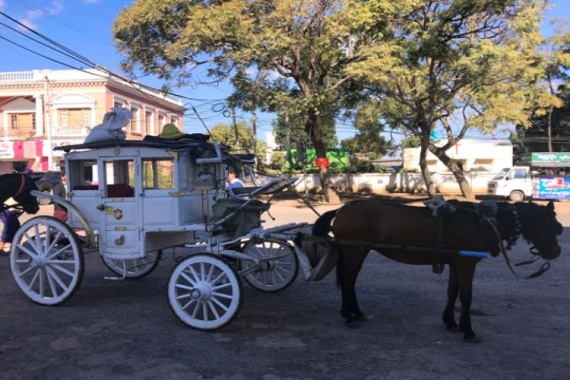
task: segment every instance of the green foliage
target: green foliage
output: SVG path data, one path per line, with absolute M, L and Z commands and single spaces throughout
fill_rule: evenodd
M 419 136 L 409 136 L 405 138 L 404 138 L 402 142 L 402 147 L 405 148 L 415 148 L 420 147 L 421 143 L 421 140 Z
M 272 154 L 270 163 L 269 168 L 273 170 L 285 171 L 286 169 L 285 164 L 286 166 L 287 160 L 287 154 L 281 151 L 277 151 Z
M 253 128 L 244 121 L 237 122 L 235 129 L 232 125 L 224 124 L 218 124 L 211 129 L 211 135 L 218 143 L 226 145 L 230 147 L 232 153 L 253 153 L 253 140 L 254 142 Z M 267 144 L 263 141 L 257 141 L 257 155 L 264 155 L 268 149 Z M 236 131 L 237 133 L 237 140 L 236 137 Z

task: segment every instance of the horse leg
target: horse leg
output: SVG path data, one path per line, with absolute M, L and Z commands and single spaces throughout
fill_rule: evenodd
M 457 273 L 459 281 L 461 308 L 459 327 L 460 331 L 464 333 L 463 339 L 472 343 L 477 343 L 482 342 L 480 338 L 476 336 L 475 332 L 472 330 L 471 317 L 472 289 L 473 282 L 476 264 L 476 262 L 468 261 L 457 265 Z
M 356 295 L 355 286 L 358 275 L 362 267 L 365 258 L 366 258 L 368 251 L 364 249 L 349 250 L 349 247 L 338 247 L 337 276 L 337 284 L 341 287 L 342 299 L 342 304 L 341 315 L 345 320 L 347 324 L 363 320 L 364 315 L 361 311 L 359 307 Z
M 455 332 L 459 332 L 458 326 L 455 320 L 454 315 L 454 310 L 456 301 L 459 294 L 459 285 L 457 277 L 457 269 L 453 263 L 449 267 L 449 275 L 447 291 L 447 301 L 446 306 L 443 313 L 443 322 L 447 330 Z

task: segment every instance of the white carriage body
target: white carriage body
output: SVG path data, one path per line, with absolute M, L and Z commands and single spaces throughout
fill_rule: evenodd
M 307 223 L 293 223 L 267 229 L 261 227 L 260 215 L 269 209 L 270 198 L 263 203 L 256 197 L 275 194 L 295 182 L 293 178 L 276 178 L 259 187 L 237 189 L 245 199 L 224 199 L 225 166 L 238 163 L 240 157 L 229 155 L 216 144 L 211 144 L 201 139 L 181 141 L 162 141 L 158 138 L 152 141 L 112 141 L 62 147 L 56 149 L 65 151 L 65 166 L 67 174 L 67 200 L 35 191 L 36 196 L 46 196 L 68 209 L 68 223 L 46 215 L 28 219 L 17 232 L 11 250 L 11 268 L 13 277 L 20 288 L 32 301 L 45 305 L 59 305 L 72 297 L 80 285 L 84 269 L 84 252 L 98 250 L 104 264 L 119 277 L 109 277 L 116 280 L 142 278 L 155 270 L 165 248 L 170 248 L 177 264 L 169 276 L 167 289 L 170 308 L 180 320 L 191 327 L 206 330 L 221 328 L 235 316 L 241 303 L 241 277 L 254 288 L 266 292 L 278 292 L 290 286 L 296 278 L 300 264 L 306 280 L 319 280 L 333 267 L 321 264 L 335 261 L 322 255 L 311 261 L 300 248 L 291 244 L 309 227 Z
M 68 176 L 68 199 L 79 211 L 81 217 L 88 222 L 97 235 L 100 254 L 113 259 L 134 259 L 144 257 L 147 252 L 194 242 L 205 237 L 207 223 L 211 220 L 212 205 L 221 194 L 223 184 L 218 179 L 224 179 L 223 162 L 200 164 L 192 154 L 194 150 L 190 147 L 184 148 L 180 145 L 160 145 L 129 141 L 96 149 L 69 151 L 64 158 Z M 74 228 L 83 228 L 81 221 L 77 214 L 69 212 L 69 225 Z M 91 178 L 98 178 L 98 182 L 93 182 Z

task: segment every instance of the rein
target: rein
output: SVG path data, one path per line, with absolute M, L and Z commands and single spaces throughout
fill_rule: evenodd
M 518 239 L 519 238 L 522 225 L 520 221 L 520 216 L 514 205 L 509 208 L 511 211 L 515 219 L 515 233 L 506 239 L 507 241 L 507 247 L 504 246 L 502 237 L 495 224 L 492 219 L 482 214 L 477 212 L 486 222 L 488 222 L 495 233 L 498 241 L 500 250 L 505 259 L 507 265 L 509 269 L 517 278 L 530 279 L 538 277 L 545 273 L 550 267 L 550 263 L 548 262 L 543 263 L 541 267 L 535 272 L 527 276 L 522 276 L 515 272 L 512 264 L 507 252 Z M 530 252 L 535 256 L 531 259 L 520 263 L 514 264 L 514 266 L 520 266 L 530 264 L 538 260 L 539 256 L 532 250 L 536 247 L 531 247 Z
M 15 197 L 16 197 L 20 195 L 24 187 L 26 180 L 24 175 L 22 173 L 21 178 L 21 182 L 18 190 L 15 195 L 12 196 Z

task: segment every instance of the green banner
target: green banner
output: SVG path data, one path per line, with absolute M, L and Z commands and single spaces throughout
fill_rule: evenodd
M 535 165 L 546 164 L 565 163 L 570 164 L 570 152 L 544 152 L 542 153 L 532 153 L 531 161 L 533 166 Z

